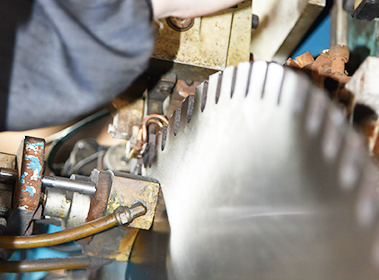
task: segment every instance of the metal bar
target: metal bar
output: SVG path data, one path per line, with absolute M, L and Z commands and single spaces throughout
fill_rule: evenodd
M 13 183 L 15 182 L 17 178 L 17 174 L 18 174 L 16 169 L 4 168 L 0 168 L 0 181 L 3 182 L 9 183 Z
M 70 191 L 80 192 L 80 193 L 92 195 L 96 192 L 96 188 L 94 183 L 86 181 L 78 181 L 72 180 L 65 178 L 60 177 L 44 176 L 42 179 L 42 183 L 44 187 L 49 187 L 58 189 L 62 189 Z

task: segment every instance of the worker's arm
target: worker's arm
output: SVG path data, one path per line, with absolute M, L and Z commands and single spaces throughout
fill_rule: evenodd
M 155 31 L 151 23 L 153 18 L 162 18 L 172 16 L 185 18 L 209 14 L 236 4 L 240 0 L 36 0 L 32 1 L 20 0 L 0 0 L 0 130 L 22 130 L 66 123 L 95 110 L 107 103 L 132 84 L 135 79 L 147 68 L 154 46 Z
M 241 0 L 151 0 L 152 2 L 154 17 L 158 19 L 168 17 L 170 16 L 182 18 L 192 18 L 205 15 L 211 14 L 216 12 L 230 7 L 243 1 Z

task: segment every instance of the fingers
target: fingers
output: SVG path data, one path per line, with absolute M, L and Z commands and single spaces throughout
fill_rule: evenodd
M 231 7 L 244 1 L 240 0 L 150 0 L 152 1 L 154 17 L 159 19 L 171 16 L 175 17 L 184 18 L 192 18 L 212 14 L 217 12 Z

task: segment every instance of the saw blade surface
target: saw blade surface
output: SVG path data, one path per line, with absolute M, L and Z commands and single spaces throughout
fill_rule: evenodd
M 378 275 L 374 268 L 378 258 L 376 230 L 377 169 L 368 157 L 363 140 L 346 122 L 342 113 L 326 96 L 323 91 L 313 86 L 307 78 L 279 65 L 259 62 L 243 63 L 236 68 L 230 66 L 222 73 L 216 73 L 200 86 L 196 95 L 188 98 L 170 119 L 169 127 L 160 137 L 156 162 L 146 172 L 148 176 L 158 179 L 161 184 L 171 230 L 169 238 L 162 242 L 156 237 L 148 242 L 149 237 L 143 241 L 144 250 L 132 255 L 130 266 L 135 268 L 134 272 L 128 272 L 131 279 L 137 275 L 153 279 L 377 279 Z M 140 265 L 140 274 L 136 273 Z

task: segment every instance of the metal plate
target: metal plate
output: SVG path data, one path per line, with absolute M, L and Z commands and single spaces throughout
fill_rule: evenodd
M 105 212 L 105 215 L 112 213 L 120 206 L 125 206 L 130 207 L 137 202 L 141 202 L 147 209 L 146 214 L 137 218 L 127 226 L 134 228 L 147 229 L 151 227 L 155 214 L 160 186 L 158 182 L 141 177 L 122 173 L 116 173 L 112 179 L 112 184 Z
M 218 14 L 205 17 L 201 17 L 194 19 L 193 27 L 184 32 L 176 31 L 169 26 L 166 21 L 162 21 L 161 29 L 157 25 L 157 32 L 155 48 L 153 55 L 154 58 L 172 61 L 177 63 L 197 66 L 207 68 L 221 70 L 230 65 L 235 65 L 240 62 L 249 60 L 250 31 L 251 27 L 252 5 L 252 1 L 245 1 L 234 9 L 229 9 Z

